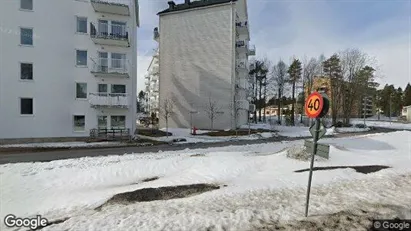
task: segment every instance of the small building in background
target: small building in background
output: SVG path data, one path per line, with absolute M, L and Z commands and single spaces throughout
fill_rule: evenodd
M 402 116 L 407 122 L 411 122 L 411 105 L 407 105 L 409 106 L 404 106 L 402 110 Z

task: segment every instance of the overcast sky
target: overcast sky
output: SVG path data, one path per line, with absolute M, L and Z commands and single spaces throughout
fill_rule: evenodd
M 404 88 L 407 83 L 411 81 L 411 0 L 304 0 L 248 0 L 248 8 L 251 33 L 251 43 L 256 45 L 257 57 L 266 57 L 275 62 L 281 59 L 288 62 L 292 56 L 302 58 L 306 55 L 310 57 L 317 57 L 322 54 L 327 57 L 340 50 L 347 48 L 358 48 L 376 58 L 380 69 L 379 74 L 383 77 L 378 80 L 382 85 L 387 83 Z M 144 90 L 144 75 L 151 60 L 151 56 L 157 44 L 153 39 L 153 28 L 158 26 L 158 17 L 156 13 L 168 7 L 167 0 L 140 0 L 140 27 L 138 31 L 138 90 Z M 181 3 L 185 0 L 177 0 L 176 3 Z

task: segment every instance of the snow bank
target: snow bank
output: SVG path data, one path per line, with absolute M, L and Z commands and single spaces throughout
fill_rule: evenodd
M 305 190 L 309 172 L 297 173 L 293 171 L 310 167 L 308 162 L 286 158 L 286 148 L 297 145 L 302 145 L 303 141 L 287 142 L 206 149 L 133 155 L 85 158 L 55 161 L 44 163 L 24 163 L 0 165 L 1 189 L 0 218 L 10 213 L 20 216 L 43 215 L 51 220 L 64 217 L 72 217 L 68 221 L 43 229 L 48 230 L 186 230 L 204 229 L 213 226 L 217 229 L 244 230 L 256 225 L 274 220 L 288 220 L 301 219 L 304 213 Z M 411 132 L 403 131 L 386 134 L 371 135 L 360 137 L 336 139 L 324 139 L 320 141 L 332 145 L 329 160 L 315 163 L 316 166 L 349 165 L 387 165 L 393 167 L 371 174 L 362 174 L 350 169 L 342 169 L 314 172 L 313 186 L 310 213 L 320 215 L 356 207 L 366 206 L 366 203 L 405 204 L 411 205 L 411 168 L 411 155 L 410 151 Z M 92 210 L 115 194 L 143 188 L 189 184 L 196 183 L 225 184 L 229 186 L 189 198 L 164 201 L 157 201 L 120 206 L 110 206 L 99 212 Z M 144 183 L 134 184 L 145 178 L 159 176 L 158 180 Z M 206 156 L 189 157 L 194 154 L 203 154 Z M 5 230 L 2 219 L 0 229 Z
M 388 121 L 367 121 L 366 119 L 366 125 L 369 126 L 382 127 L 395 129 L 402 130 L 411 130 L 411 123 L 390 122 Z M 363 120 L 357 119 L 353 119 L 352 118 L 351 123 L 363 123 Z

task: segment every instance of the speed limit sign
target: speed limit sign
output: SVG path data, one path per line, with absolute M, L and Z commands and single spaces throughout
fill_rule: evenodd
M 326 95 L 324 94 L 320 94 L 319 92 L 315 92 L 311 94 L 310 94 L 307 99 L 305 103 L 305 111 L 306 115 L 310 118 L 317 118 L 322 117 L 328 113 L 329 105 L 329 101 Z

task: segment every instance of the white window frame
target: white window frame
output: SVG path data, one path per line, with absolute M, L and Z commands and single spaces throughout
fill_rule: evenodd
M 22 2 L 23 0 L 18 1 L 20 2 L 19 9 L 19 10 L 23 11 L 27 11 L 32 12 L 34 11 L 34 0 L 31 0 L 32 4 L 32 8 L 30 9 L 28 9 L 22 8 Z
M 86 49 L 76 49 L 75 52 L 75 66 L 78 67 L 82 67 L 84 68 L 88 66 L 88 50 Z M 84 65 L 78 64 L 77 56 L 77 52 L 79 51 L 85 51 L 86 53 L 86 64 Z
M 18 27 L 20 28 L 19 33 L 20 37 L 19 35 L 19 44 L 20 46 L 33 47 L 34 45 L 34 28 L 32 27 Z M 21 33 L 22 35 L 22 29 L 28 29 L 32 30 L 32 44 L 22 44 Z
M 88 86 L 87 82 L 75 82 L 75 99 L 78 100 L 87 100 L 88 98 Z M 77 95 L 77 84 L 86 84 L 86 97 L 84 98 L 78 98 Z
M 32 97 L 19 97 L 19 112 L 20 116 L 25 117 L 31 117 L 35 115 L 35 105 L 34 98 Z M 22 104 L 22 99 L 31 99 L 32 101 L 32 114 L 22 114 L 22 110 L 21 110 L 22 105 L 21 102 Z
M 26 82 L 30 82 L 34 81 L 34 64 L 31 62 L 19 62 L 19 80 L 22 81 Z M 32 66 L 32 79 L 22 79 L 22 64 L 31 64 Z
M 86 116 L 83 114 L 74 114 L 72 117 L 72 124 L 73 130 L 74 132 L 78 132 L 81 133 L 86 131 Z M 75 121 L 75 117 L 77 116 L 83 116 L 84 118 L 84 126 L 83 130 L 76 130 Z
M 76 16 L 76 33 L 79 34 L 88 34 L 88 18 L 83 16 Z M 86 21 L 86 32 L 80 32 L 79 29 L 79 19 L 85 19 Z

